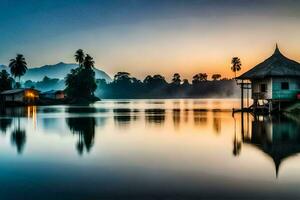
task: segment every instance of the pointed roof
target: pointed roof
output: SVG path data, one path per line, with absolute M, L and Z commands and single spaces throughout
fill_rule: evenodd
M 269 77 L 280 77 L 285 76 L 300 77 L 300 63 L 299 63 L 284 56 L 280 51 L 277 44 L 274 52 L 272 56 L 267 59 L 250 70 L 238 77 L 238 79 L 259 79 Z

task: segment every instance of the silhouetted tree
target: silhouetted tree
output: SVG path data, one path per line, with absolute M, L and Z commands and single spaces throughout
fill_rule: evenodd
M 19 79 L 19 83 L 20 81 L 21 76 L 22 76 L 26 73 L 27 69 L 27 64 L 23 55 L 21 54 L 17 54 L 17 55 L 15 59 L 11 59 L 9 65 L 11 73 L 14 77 L 18 77 Z
M 180 74 L 176 73 L 173 75 L 172 82 L 172 84 L 177 85 L 177 86 L 181 84 L 181 79 Z
M 195 85 L 199 83 L 200 82 L 200 78 L 199 74 L 197 74 L 193 76 L 192 84 Z
M 208 75 L 205 73 L 199 73 L 199 77 L 200 81 L 207 81 Z
M 2 70 L 0 73 L 0 92 L 6 90 L 12 89 L 12 84 L 13 80 L 10 76 L 6 70 Z
M 114 77 L 114 82 L 116 83 L 120 83 L 129 82 L 127 83 L 131 82 L 130 79 L 131 81 L 130 73 L 126 72 L 118 72 Z
M 84 60 L 85 62 L 85 54 L 83 50 L 82 49 L 78 49 L 75 53 L 74 58 L 75 56 L 75 61 L 78 62 L 79 66 L 82 67 L 83 65 Z
M 221 78 L 221 74 L 213 74 L 212 77 L 213 80 L 215 81 Z
M 166 86 L 167 84 L 167 83 L 164 77 L 158 74 L 156 75 L 153 76 L 153 77 L 149 75 L 145 78 L 143 82 L 147 88 L 152 88 L 150 89 L 155 88 L 159 89 L 157 88 L 162 88 Z
M 84 60 L 83 65 L 85 68 L 89 70 L 89 69 L 93 69 L 94 67 L 94 63 L 95 63 L 92 57 L 88 54 L 87 54 Z
M 93 69 L 94 63 L 93 58 L 88 55 L 84 58 L 83 65 L 75 69 L 72 69 L 70 73 L 66 76 L 65 81 L 66 87 L 65 91 L 66 91 L 68 97 L 76 101 L 76 100 L 81 99 L 89 100 L 94 99 L 94 93 L 97 87 L 96 81 L 95 78 L 95 73 Z
M 183 81 L 182 86 L 186 88 L 186 87 L 190 86 L 190 84 L 188 80 L 189 79 L 183 79 Z
M 234 73 L 235 75 L 235 79 L 236 77 L 236 72 L 241 70 L 241 66 L 242 66 L 240 58 L 236 57 L 233 57 L 231 63 L 232 64 L 231 69 Z

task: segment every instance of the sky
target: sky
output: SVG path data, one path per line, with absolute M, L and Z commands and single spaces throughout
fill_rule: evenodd
M 234 73 L 230 72 L 230 61 L 233 56 L 239 56 L 242 62 L 242 72 L 246 71 L 271 55 L 277 42 L 281 51 L 288 57 L 300 62 L 300 1 L 294 0 L 251 0 L 152 0 L 62 0 L 0 0 L 0 64 L 6 64 L 18 53 L 24 54 L 29 66 L 34 67 L 61 62 L 74 63 L 74 52 L 81 47 L 94 58 L 97 67 L 112 75 L 119 71 L 126 71 L 138 78 L 142 79 L 147 75 L 162 74 L 169 80 L 175 72 L 181 73 L 182 78 L 190 78 L 197 73 L 206 73 L 210 76 L 214 73 L 219 73 L 226 77 L 232 77 Z

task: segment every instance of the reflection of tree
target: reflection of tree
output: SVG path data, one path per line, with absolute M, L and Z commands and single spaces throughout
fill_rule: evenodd
M 199 109 L 195 109 L 193 110 L 194 118 L 194 123 L 197 125 L 206 125 L 207 123 L 207 112 L 208 111 Z
M 114 120 L 115 124 L 120 126 L 125 127 L 132 121 L 134 121 L 138 120 L 138 116 L 135 115 L 135 113 L 139 112 L 139 110 L 135 110 L 124 108 L 120 108 L 118 109 L 113 109 L 114 115 Z
M 85 149 L 88 153 L 92 147 L 94 143 L 95 132 L 95 128 L 96 122 L 94 117 L 80 117 L 78 118 L 67 118 L 67 120 L 66 121 L 70 129 L 73 133 L 74 134 L 78 134 L 79 138 L 77 145 L 77 150 L 79 154 L 82 154 L 84 150 Z
M 218 135 L 221 131 L 221 120 L 218 112 L 213 112 L 213 126 L 214 130 Z
M 12 119 L 10 118 L 4 118 L 0 119 L 0 129 L 2 133 L 6 133 L 7 129 L 11 126 L 12 122 Z
M 18 126 L 18 129 L 14 130 L 11 135 L 11 140 L 12 144 L 16 146 L 17 147 L 17 151 L 20 155 L 22 153 L 26 142 L 26 134 L 25 130 L 21 130 Z
M 181 119 L 180 116 L 181 118 L 180 114 L 181 110 L 179 109 L 173 109 L 173 120 L 175 129 L 179 128 L 180 123 Z
M 150 124 L 152 123 L 161 125 L 162 124 L 165 122 L 165 109 L 146 109 L 145 112 L 146 115 L 145 116 L 146 122 Z

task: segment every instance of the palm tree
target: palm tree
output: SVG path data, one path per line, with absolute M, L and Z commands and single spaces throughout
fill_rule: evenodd
M 19 79 L 19 83 L 20 81 L 20 77 L 24 75 L 26 73 L 27 69 L 27 64 L 23 55 L 21 54 L 17 54 L 16 58 L 15 59 L 11 59 L 9 65 L 11 73 L 14 77 L 18 77 Z
M 83 50 L 82 49 L 78 49 L 75 53 L 74 58 L 75 56 L 76 63 L 77 61 L 80 67 L 83 66 L 83 63 L 85 59 L 85 54 Z
M 95 63 L 92 57 L 88 54 L 87 54 L 83 62 L 83 66 L 87 69 L 90 69 L 94 68 L 94 63 Z
M 241 66 L 242 66 L 240 58 L 236 57 L 233 57 L 231 63 L 232 64 L 231 69 L 235 74 L 235 80 L 236 78 L 236 72 L 241 70 Z

